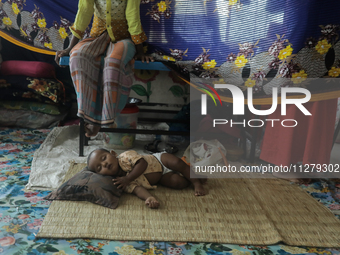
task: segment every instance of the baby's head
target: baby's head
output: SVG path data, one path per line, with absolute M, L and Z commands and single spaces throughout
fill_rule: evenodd
M 113 150 L 111 151 L 101 148 L 102 149 L 97 149 L 91 152 L 88 157 L 87 160 L 87 165 L 89 169 L 89 170 L 102 175 L 106 175 L 115 176 L 118 174 L 119 170 L 119 165 L 117 157 L 117 155 Z

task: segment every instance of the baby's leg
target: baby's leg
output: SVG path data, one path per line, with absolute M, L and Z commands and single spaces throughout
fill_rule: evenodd
M 175 172 L 170 172 L 165 174 L 164 174 L 160 180 L 159 183 L 164 186 L 167 187 L 175 189 L 183 189 L 189 186 L 190 184 L 190 183 L 187 179 Z
M 145 201 L 145 204 L 149 207 L 153 209 L 157 209 L 159 206 L 160 205 L 157 199 L 150 194 L 144 187 L 138 186 L 133 190 L 133 192 L 134 194 L 141 199 Z
M 145 204 L 150 208 L 153 209 L 157 209 L 159 207 L 159 203 L 155 197 L 149 196 L 151 197 L 149 197 L 145 200 Z
M 202 196 L 206 194 L 206 193 L 201 182 L 198 178 L 194 178 L 191 176 L 194 176 L 194 172 L 191 171 L 190 166 L 187 165 L 184 161 L 177 157 L 171 154 L 167 153 L 163 153 L 161 156 L 161 160 L 164 166 L 176 172 L 177 172 L 181 173 L 184 177 L 194 185 L 195 193 L 196 196 Z

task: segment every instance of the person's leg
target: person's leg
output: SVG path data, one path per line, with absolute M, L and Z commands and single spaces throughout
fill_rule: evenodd
M 159 206 L 160 205 L 157 199 L 149 193 L 149 191 L 145 189 L 145 188 L 141 186 L 137 186 L 133 191 L 133 195 L 134 194 L 141 199 L 145 201 L 145 204 L 149 207 L 153 209 L 157 209 Z
M 127 102 L 133 81 L 133 62 L 132 60 L 135 54 L 135 47 L 132 41 L 127 39 L 114 43 L 110 43 L 107 50 L 103 72 L 103 105 L 102 114 L 103 124 L 113 124 L 115 119 L 120 113 L 125 106 Z
M 101 127 L 102 126 L 94 124 L 86 123 L 85 124 L 85 136 L 88 137 L 95 137 L 98 133 Z
M 161 160 L 164 166 L 176 172 L 177 172 L 181 173 L 184 177 L 194 185 L 195 193 L 196 196 L 202 196 L 206 194 L 206 192 L 204 188 L 203 187 L 201 180 L 198 178 L 193 178 L 196 177 L 194 172 L 190 169 L 190 166 L 185 163 L 179 158 L 169 153 L 163 153 L 161 156 Z
M 159 182 L 159 184 L 164 185 L 162 186 L 168 187 L 174 189 L 182 189 L 187 188 L 190 184 L 190 183 L 187 179 L 175 172 L 170 172 L 163 175 L 162 176 Z
M 72 49 L 70 57 L 70 70 L 77 96 L 78 110 L 78 116 L 84 119 L 85 125 L 86 137 L 95 136 L 99 131 L 101 124 L 102 93 L 101 86 L 100 70 L 101 56 L 105 50 L 110 39 L 105 34 L 95 39 L 87 39 L 80 42 Z

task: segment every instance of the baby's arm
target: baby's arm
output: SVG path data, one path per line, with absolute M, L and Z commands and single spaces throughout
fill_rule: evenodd
M 149 206 L 150 208 L 155 209 L 159 207 L 159 202 L 150 194 L 148 190 L 147 191 L 144 187 L 138 186 L 132 191 L 138 197 L 143 200 L 145 200 L 145 204 Z
M 133 168 L 130 173 L 126 176 L 120 177 L 115 177 L 117 178 L 113 179 L 114 185 L 118 185 L 118 189 L 122 189 L 124 190 L 129 184 L 131 182 L 137 178 L 142 174 L 144 173 L 148 165 L 148 163 L 142 158 L 138 160 Z

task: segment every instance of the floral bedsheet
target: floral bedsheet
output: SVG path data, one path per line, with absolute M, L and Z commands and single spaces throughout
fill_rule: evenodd
M 241 254 L 266 255 L 277 254 L 281 255 L 290 254 L 340 254 L 340 250 L 308 247 L 292 247 L 284 245 L 262 246 L 250 246 L 209 243 L 198 243 L 119 241 L 79 239 L 34 239 L 37 234 L 49 207 L 50 203 L 42 198 L 50 192 L 46 191 L 25 191 L 24 189 L 29 177 L 31 164 L 35 150 L 39 148 L 51 129 L 39 130 L 16 129 L 0 128 L 0 250 L 0 254 L 17 255 L 21 254 L 38 255 L 44 254 L 63 255 L 67 254 L 112 255 L 143 254 L 147 255 L 156 254 L 193 254 L 197 255 L 214 254 Z M 316 199 L 336 213 L 340 213 L 340 182 L 330 181 L 321 181 L 303 187 Z

